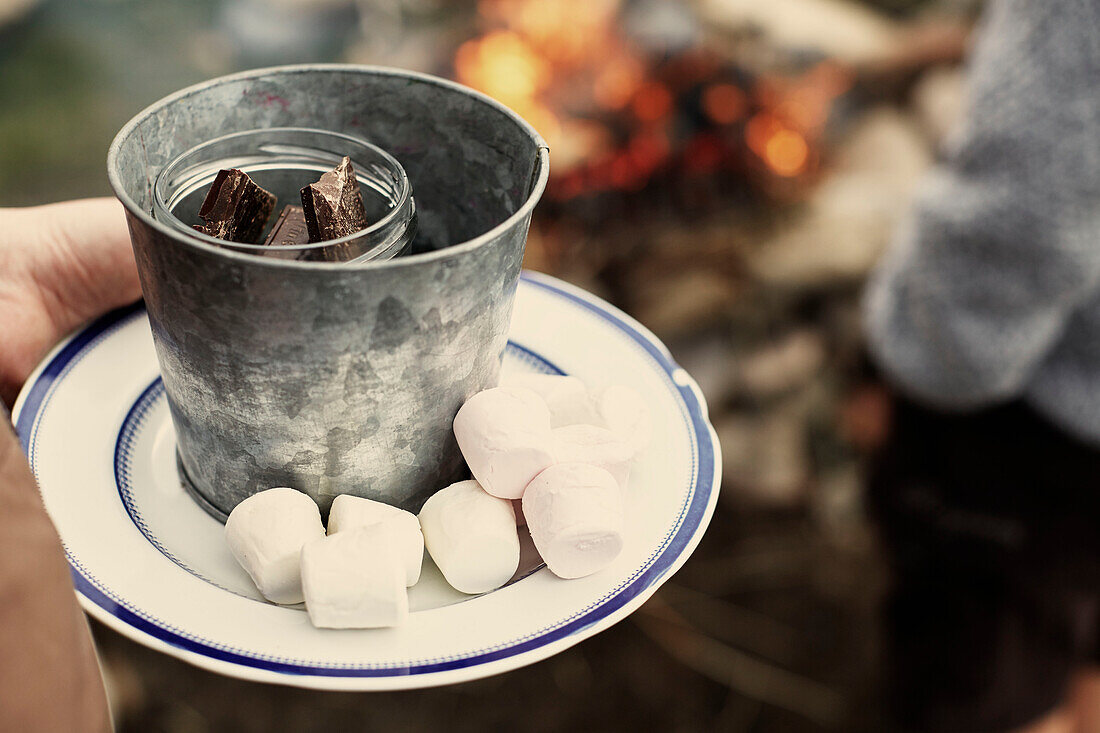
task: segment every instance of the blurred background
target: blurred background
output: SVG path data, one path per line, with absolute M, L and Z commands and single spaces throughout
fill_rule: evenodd
M 965 102 L 961 65 L 978 0 L 549 0 L 0 0 L 0 205 L 26 205 L 108 193 L 105 152 L 116 130 L 140 109 L 182 86 L 240 69 L 280 63 L 332 61 L 393 65 L 451 77 L 502 100 L 536 126 L 552 147 L 552 179 L 532 225 L 526 265 L 578 284 L 628 311 L 662 338 L 705 391 L 725 455 L 722 496 L 709 531 L 690 562 L 632 618 L 554 658 L 499 677 L 437 690 L 380 694 L 315 693 L 240 682 L 202 672 L 96 627 L 120 731 L 441 730 L 880 731 L 878 608 L 888 579 L 861 502 L 864 457 L 883 423 L 878 391 L 863 370 L 859 306 L 860 287 L 907 208 L 912 191 Z

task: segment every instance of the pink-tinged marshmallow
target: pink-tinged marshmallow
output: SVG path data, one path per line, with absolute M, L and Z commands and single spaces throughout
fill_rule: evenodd
M 520 388 L 498 387 L 473 395 L 458 412 L 453 423 L 456 439 L 474 477 L 489 494 L 504 499 L 520 498 L 526 485 L 541 471 L 552 464 L 550 416 L 547 406 L 539 396 L 530 390 Z
M 383 534 L 395 551 L 405 570 L 407 586 L 411 587 L 418 582 L 421 572 L 424 549 L 424 541 L 417 515 L 385 503 L 345 494 L 336 497 L 331 506 L 328 523 L 328 535 L 361 527 L 373 527 L 377 533 Z
M 597 409 L 604 425 L 625 440 L 633 447 L 635 454 L 645 449 L 649 445 L 651 434 L 651 420 L 649 408 L 639 393 L 633 389 L 624 385 L 614 385 L 602 391 L 597 400 Z
M 303 601 L 300 573 L 300 557 L 303 546 L 325 534 L 317 504 L 306 494 L 290 488 L 274 488 L 256 494 L 239 503 L 230 514 L 225 525 L 225 535 L 230 551 L 251 578 L 263 596 L 273 602 L 281 604 L 295 604 Z
M 319 628 L 375 628 L 397 626 L 407 621 L 409 611 L 405 569 L 398 553 L 379 529 L 382 524 L 345 530 L 309 543 L 301 551 L 301 577 L 307 611 L 312 624 Z
M 419 516 L 427 550 L 450 585 L 461 592 L 472 594 L 487 592 L 503 585 L 513 576 L 519 564 L 520 548 L 514 512 L 510 501 L 489 495 L 474 479 L 453 484 L 437 492 L 422 507 Z
M 614 477 L 603 468 L 581 463 L 561 463 L 546 469 L 528 486 L 523 498 L 523 509 L 534 544 L 549 569 L 560 578 L 578 578 L 592 574 L 608 566 L 622 552 L 624 515 L 622 492 Z
M 631 464 L 635 452 L 632 446 L 618 435 L 610 430 L 592 425 L 572 425 L 553 430 L 554 442 L 554 455 L 558 463 L 583 463 L 600 467 L 612 474 L 620 488 L 625 490 L 629 479 Z
M 599 424 L 601 419 L 597 412 L 595 403 L 585 385 L 579 378 L 572 376 L 522 373 L 508 376 L 502 382 L 504 386 L 529 389 L 543 399 L 549 409 L 551 420 L 551 427 L 555 428 L 577 424 Z

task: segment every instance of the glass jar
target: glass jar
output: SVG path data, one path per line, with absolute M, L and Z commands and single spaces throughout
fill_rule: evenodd
M 416 209 L 408 176 L 398 161 L 382 149 L 354 136 L 308 128 L 270 128 L 235 132 L 200 144 L 176 157 L 158 175 L 154 185 L 153 217 L 208 243 L 249 254 L 287 259 L 356 262 L 390 259 L 409 252 L 417 227 Z M 234 242 L 215 238 L 195 230 L 192 225 L 201 223 L 197 213 L 219 170 L 237 168 L 248 174 L 257 184 L 277 197 L 276 205 L 261 237 L 261 242 L 286 204 L 300 205 L 300 189 L 318 180 L 322 174 L 333 169 L 345 155 L 350 157 L 359 185 L 369 226 L 345 237 L 316 243 L 271 246 Z

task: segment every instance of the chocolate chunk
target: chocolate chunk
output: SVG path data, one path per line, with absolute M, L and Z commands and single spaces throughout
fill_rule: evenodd
M 357 179 L 349 157 L 345 156 L 333 170 L 322 175 L 319 181 L 301 189 L 301 196 L 310 242 L 321 242 L 346 236 L 367 227 L 367 219 Z
M 198 231 L 225 240 L 243 243 L 256 243 L 275 205 L 276 197 L 256 184 L 247 174 L 237 168 L 219 171 L 199 211 L 199 216 L 206 224 L 195 227 Z
M 271 231 L 263 243 L 267 246 L 283 246 L 309 244 L 309 236 L 303 208 L 295 205 L 286 205 L 282 210 Z

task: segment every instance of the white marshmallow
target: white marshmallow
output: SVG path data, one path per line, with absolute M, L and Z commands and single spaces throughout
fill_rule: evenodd
M 331 506 L 328 523 L 329 535 L 360 527 L 374 527 L 376 532 L 383 534 L 401 561 L 406 573 L 406 586 L 411 587 L 418 582 L 421 572 L 424 549 L 424 541 L 417 515 L 385 503 L 345 494 L 336 497 Z
M 603 468 L 580 463 L 561 463 L 546 469 L 528 487 L 523 498 L 523 508 L 534 544 L 549 569 L 560 578 L 577 578 L 592 574 L 608 566 L 622 551 L 624 514 L 622 492 L 612 475 Z
M 349 529 L 308 543 L 301 551 L 301 576 L 307 611 L 312 624 L 319 628 L 372 628 L 398 626 L 407 620 L 409 609 L 405 568 L 385 536 L 377 531 L 382 525 Z
M 607 429 L 591 425 L 571 425 L 553 430 L 554 442 L 554 455 L 558 463 L 583 463 L 600 467 L 612 474 L 620 488 L 625 490 L 629 479 L 631 464 L 635 452 L 632 446 L 617 434 Z
M 602 391 L 597 400 L 597 409 L 605 426 L 628 442 L 633 448 L 636 454 L 648 446 L 651 435 L 651 419 L 648 406 L 639 393 L 632 388 L 622 385 L 614 385 Z
M 526 485 L 540 472 L 554 462 L 551 451 L 550 415 L 546 403 L 532 391 L 520 388 L 499 387 L 484 391 L 470 398 L 457 413 L 453 426 L 459 446 L 475 478 L 488 493 L 504 499 L 520 498 Z
M 510 375 L 501 382 L 505 386 L 529 389 L 543 399 L 549 409 L 553 428 L 577 424 L 599 424 L 601 419 L 597 412 L 595 404 L 584 383 L 574 376 L 524 373 Z
M 249 575 L 263 596 L 269 600 L 281 604 L 295 604 L 303 601 L 300 573 L 300 556 L 303 545 L 325 535 L 317 504 L 306 494 L 290 488 L 274 488 L 256 494 L 239 503 L 230 514 L 225 525 L 225 535 L 230 551 Z
M 503 585 L 514 575 L 519 563 L 520 548 L 514 512 L 510 501 L 491 496 L 474 479 L 453 484 L 437 492 L 424 505 L 419 515 L 427 549 L 449 584 L 459 591 L 470 594 L 487 592 Z

